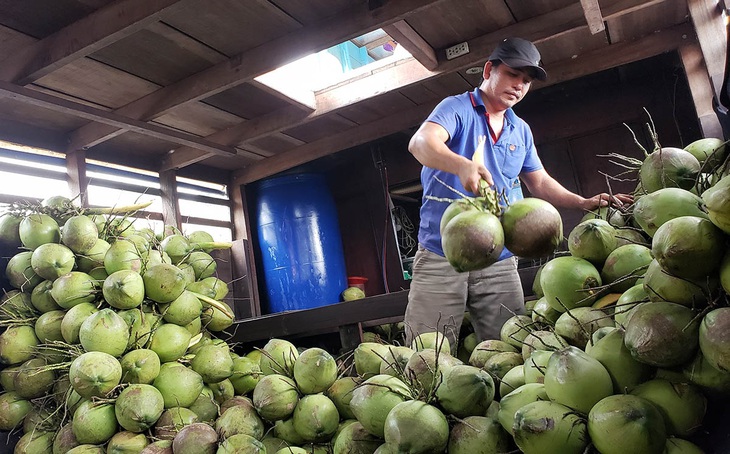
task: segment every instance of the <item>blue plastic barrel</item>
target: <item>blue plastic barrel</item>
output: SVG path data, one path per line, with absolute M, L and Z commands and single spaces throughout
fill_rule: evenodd
M 267 299 L 262 310 L 267 313 L 313 308 L 338 302 L 342 291 L 347 287 L 346 269 L 336 207 L 323 174 L 308 173 L 282 176 L 265 180 L 258 184 L 256 197 L 255 212 Z

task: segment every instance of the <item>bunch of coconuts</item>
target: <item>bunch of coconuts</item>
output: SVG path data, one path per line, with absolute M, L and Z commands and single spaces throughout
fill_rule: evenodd
M 4 271 L 9 285 L 0 298 L 0 430 L 21 435 L 15 447 L 15 453 L 155 452 L 158 447 L 172 446 L 177 438 L 180 452 L 205 452 L 195 448 L 200 440 L 219 437 L 212 425 L 219 419 L 220 410 L 245 382 L 246 359 L 239 358 L 219 336 L 234 322 L 232 310 L 223 300 L 228 292 L 227 284 L 216 277 L 217 262 L 210 253 L 217 249 L 229 248 L 231 243 L 216 243 L 208 232 L 198 231 L 185 235 L 170 226 L 157 234 L 128 215 L 146 204 L 105 209 L 81 209 L 64 197 L 52 197 L 38 205 L 14 203 L 0 217 L 0 240 L 4 251 L 12 251 Z M 185 426 L 199 422 L 211 430 L 191 429 L 179 434 Z

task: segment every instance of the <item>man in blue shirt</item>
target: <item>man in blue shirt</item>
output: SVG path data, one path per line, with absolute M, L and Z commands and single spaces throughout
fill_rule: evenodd
M 612 197 L 605 192 L 587 199 L 566 189 L 545 171 L 537 154 L 530 127 L 511 110 L 527 93 L 534 79 L 545 80 L 547 76 L 540 64 L 540 53 L 531 42 L 518 38 L 507 38 L 498 45 L 484 66 L 482 83 L 474 91 L 446 98 L 434 110 L 410 140 L 409 150 L 423 166 L 421 177 L 424 195 L 420 212 L 419 245 L 413 264 L 413 273 L 405 319 L 408 341 L 421 332 L 445 331 L 454 349 L 465 310 L 469 310 L 478 340 L 498 339 L 502 324 L 514 313 L 523 312 L 524 298 L 515 257 L 505 248 L 498 262 L 481 270 L 461 273 L 455 271 L 444 257 L 439 229 L 441 217 L 448 204 L 428 197 L 454 199 L 459 198 L 447 185 L 463 193 L 478 194 L 480 179 L 484 180 L 499 193 L 504 192 L 510 202 L 523 198 L 521 182 L 525 184 L 532 196 L 541 198 L 557 206 L 589 210 L 612 203 L 618 205 L 631 200 L 630 196 L 622 194 Z M 483 165 L 473 161 L 472 156 L 478 148 L 480 137 L 486 136 Z

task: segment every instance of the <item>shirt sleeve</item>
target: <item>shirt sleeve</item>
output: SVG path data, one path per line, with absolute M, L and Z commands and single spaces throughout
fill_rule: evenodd
M 428 122 L 436 123 L 444 128 L 449 133 L 449 141 L 447 141 L 447 146 L 451 140 L 451 139 L 461 134 L 463 128 L 463 124 L 459 114 L 459 105 L 460 101 L 453 95 L 442 100 L 433 110 L 426 120 Z

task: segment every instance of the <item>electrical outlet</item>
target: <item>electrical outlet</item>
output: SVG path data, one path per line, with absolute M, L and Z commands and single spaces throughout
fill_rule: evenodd
M 446 49 L 445 50 L 447 61 L 452 59 L 469 53 L 469 48 L 467 42 L 463 42 L 453 46 Z

